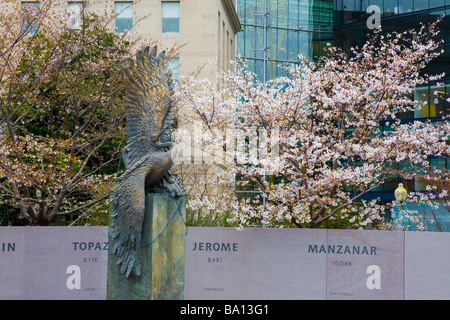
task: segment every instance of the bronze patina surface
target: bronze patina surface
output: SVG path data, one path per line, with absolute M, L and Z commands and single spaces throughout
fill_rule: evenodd
M 107 293 L 108 299 L 115 300 L 139 300 L 143 299 L 162 300 L 176 300 L 183 299 L 184 295 L 185 240 L 185 209 L 186 205 L 184 197 L 175 198 L 166 194 L 148 193 L 146 197 L 146 214 L 143 225 L 143 230 L 141 242 L 141 261 L 142 273 L 139 277 L 132 273 L 128 278 L 119 272 L 114 253 L 110 250 L 108 254 L 108 270 Z
M 125 278 L 132 276 L 137 279 L 144 273 L 150 274 L 152 270 L 143 270 L 142 263 L 143 255 L 142 250 L 151 250 L 145 254 L 145 259 L 151 259 L 162 260 L 158 257 L 160 249 L 156 250 L 153 241 L 150 249 L 148 240 L 143 239 L 144 235 L 143 226 L 151 221 L 166 219 L 165 227 L 158 230 L 146 230 L 146 234 L 152 234 L 166 232 L 184 233 L 185 228 L 176 223 L 171 224 L 174 214 L 166 211 L 173 207 L 172 202 L 178 203 L 181 198 L 182 207 L 178 218 L 182 218 L 185 211 L 184 193 L 180 183 L 169 170 L 173 164 L 171 153 L 174 143 L 171 139 L 171 134 L 176 126 L 176 111 L 173 93 L 172 71 L 168 70 L 164 50 L 158 55 L 156 47 L 150 48 L 146 47 L 137 52 L 135 61 L 131 62 L 127 74 L 128 82 L 124 101 L 127 120 L 128 140 L 127 146 L 123 153 L 126 169 L 125 173 L 118 178 L 110 197 L 110 253 L 109 258 L 114 260 L 118 270 L 108 270 L 108 274 L 117 271 Z M 146 196 L 151 194 L 166 196 L 168 204 L 160 204 L 161 208 L 156 208 L 152 201 L 152 206 L 146 208 Z M 185 238 L 181 237 L 179 241 L 183 242 Z M 109 262 L 109 269 L 114 268 Z M 152 264 L 146 263 L 148 269 Z M 177 247 L 184 246 L 184 242 Z

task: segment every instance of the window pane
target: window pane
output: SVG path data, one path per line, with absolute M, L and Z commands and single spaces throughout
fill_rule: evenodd
M 450 103 L 448 99 L 450 99 L 450 87 L 448 84 L 445 89 L 446 93 L 442 102 L 443 102 L 443 108 L 442 106 L 443 111 L 443 115 L 449 115 L 450 113 Z
M 345 23 L 349 23 L 356 22 L 356 14 L 355 9 L 354 0 L 345 0 L 343 5 L 344 13 L 344 21 Z
M 115 5 L 115 10 L 117 14 L 116 21 L 116 32 L 118 33 L 122 33 L 126 31 L 131 29 L 133 24 L 133 9 L 132 2 L 116 2 Z
M 397 0 L 385 0 L 384 3 L 384 16 L 389 16 L 394 14 L 398 14 Z
M 162 2 L 162 31 L 163 33 L 167 33 L 171 32 L 178 33 L 179 31 L 180 4 L 179 2 Z
M 178 80 L 179 78 L 179 59 L 180 58 L 176 57 L 171 60 L 168 61 L 168 67 L 171 71 L 172 69 L 172 77 L 174 80 Z
M 413 0 L 399 0 L 399 14 L 405 13 L 412 12 L 413 6 Z
M 443 109 L 444 105 L 442 97 L 446 96 L 445 95 L 445 87 L 443 86 L 430 86 L 430 100 L 429 117 L 441 117 L 443 114 Z M 436 93 L 437 95 L 433 94 Z
M 430 8 L 434 8 L 438 7 L 446 5 L 445 4 L 445 0 L 431 0 L 430 3 Z
M 68 5 L 68 28 L 71 29 L 77 29 L 81 28 L 82 23 L 82 19 L 81 15 L 83 7 L 83 4 L 80 2 L 69 2 Z
M 429 99 L 429 89 L 427 85 L 426 87 L 418 88 L 415 90 L 414 99 L 421 105 L 423 105 L 421 109 L 416 109 L 414 112 L 415 118 L 427 118 L 430 116 Z
M 441 170 L 446 168 L 446 159 L 444 158 L 431 158 L 430 160 L 430 164 L 432 168 L 430 169 L 435 170 Z
M 165 18 L 179 18 L 180 14 L 180 3 L 178 2 L 162 2 L 162 17 Z
M 414 10 L 416 11 L 421 10 L 428 9 L 428 0 L 415 0 L 414 3 Z
M 115 10 L 118 15 L 118 17 L 123 18 L 132 18 L 133 16 L 133 11 L 132 2 L 116 2 L 115 5 Z
M 34 2 L 32 1 L 30 2 L 22 2 L 22 4 L 21 4 L 24 11 L 30 8 L 31 9 L 36 9 L 40 7 L 39 3 L 34 1 Z
M 383 13 L 384 11 L 383 0 L 370 0 L 369 2 L 369 6 L 371 5 L 375 5 L 379 7 L 380 8 L 380 12 Z
M 163 18 L 162 21 L 162 31 L 163 33 L 167 33 L 171 32 L 178 33 L 179 31 L 179 19 L 177 18 Z
M 37 32 L 38 28 L 38 20 L 36 20 L 36 16 L 37 12 L 38 11 L 40 6 L 38 2 L 22 2 L 21 4 L 24 15 L 23 28 L 26 28 L 26 32 L 29 33 L 33 33 Z
M 39 8 L 40 7 L 40 3 L 39 5 L 38 1 L 23 1 L 21 2 L 22 8 L 31 7 Z
M 127 18 L 123 19 L 120 18 L 116 18 L 116 31 L 117 33 L 121 33 L 126 32 L 126 31 L 131 29 L 132 27 L 132 19 Z
M 354 0 L 345 0 L 343 1 L 344 5 L 344 11 L 355 11 L 355 4 Z

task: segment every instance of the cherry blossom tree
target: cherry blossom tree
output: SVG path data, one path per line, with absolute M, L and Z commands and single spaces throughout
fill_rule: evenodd
M 86 10 L 80 11 L 82 22 L 71 26 L 67 20 L 67 12 L 59 10 L 60 2 L 51 0 L 39 1 L 39 5 L 21 6 L 18 1 L 2 1 L 3 8 L 0 13 L 0 149 L 0 202 L 3 208 L 15 208 L 27 225 L 47 225 L 64 216 L 69 221 L 101 206 L 106 214 L 109 191 L 113 184 L 119 162 L 121 149 L 126 139 L 124 113 L 120 103 L 123 92 L 122 71 L 136 43 L 130 41 L 125 34 L 116 34 L 110 25 L 115 13 L 99 17 Z
M 401 122 L 397 114 L 423 107 L 412 98 L 415 87 L 440 79 L 443 75 L 424 75 L 423 70 L 431 60 L 441 54 L 438 41 L 434 40 L 438 33 L 437 22 L 424 25 L 419 30 L 383 35 L 377 30 L 361 48 L 353 48 L 351 56 L 329 45 L 328 56 L 314 62 L 303 59 L 298 65 L 285 66 L 287 75 L 262 84 L 244 67 L 238 64 L 235 71 L 220 71 L 216 83 L 191 77 L 180 80 L 179 105 L 186 110 L 184 116 L 186 123 L 194 124 L 199 134 L 180 134 L 179 138 L 203 153 L 203 160 L 217 163 L 227 168 L 217 172 L 216 178 L 204 182 L 217 185 L 236 185 L 237 190 L 253 187 L 257 192 L 250 197 L 240 196 L 241 193 L 230 193 L 232 204 L 217 203 L 213 206 L 211 197 L 206 204 L 195 198 L 190 202 L 191 208 L 214 207 L 218 211 L 231 210 L 235 221 L 242 225 L 295 226 L 302 228 L 319 228 L 331 223 L 359 228 L 364 228 L 381 222 L 383 212 L 399 204 L 381 205 L 379 199 L 365 200 L 365 195 L 379 187 L 395 174 L 405 179 L 425 179 L 429 181 L 448 181 L 448 172 L 434 170 L 427 160 L 430 156 L 448 156 L 449 148 L 446 143 L 450 127 L 445 119 L 437 124 L 427 121 Z M 425 194 L 411 196 L 410 201 L 431 201 Z M 179 161 L 183 161 L 181 154 L 186 151 L 180 146 Z

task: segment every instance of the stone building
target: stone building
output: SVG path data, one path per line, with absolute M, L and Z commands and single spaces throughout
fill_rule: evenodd
M 100 15 L 106 13 L 111 15 L 115 12 L 119 15 L 109 24 L 118 32 L 122 32 L 126 29 L 131 29 L 132 36 L 138 36 L 145 40 L 157 40 L 161 45 L 161 49 L 169 48 L 175 45 L 183 45 L 179 54 L 170 65 L 174 68 L 175 77 L 179 74 L 188 75 L 198 67 L 204 65 L 203 76 L 213 79 L 216 69 L 214 65 L 206 63 L 211 59 L 216 59 L 219 67 L 227 69 L 230 65 L 229 61 L 234 60 L 235 54 L 235 36 L 241 29 L 235 6 L 235 0 L 207 0 L 203 1 L 195 0 L 166 1 L 158 0 L 118 1 L 108 0 L 104 1 L 84 0 L 77 0 L 73 1 L 59 0 L 21 1 L 17 0 L 10 3 L 0 2 L 0 10 L 5 10 L 9 6 L 17 5 L 22 7 L 33 6 L 41 6 L 49 2 L 53 2 L 54 9 L 63 13 L 67 12 L 68 19 L 75 27 L 80 23 L 77 12 L 85 3 L 88 9 Z

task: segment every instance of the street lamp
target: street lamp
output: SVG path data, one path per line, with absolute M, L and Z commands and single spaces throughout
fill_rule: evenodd
M 395 199 L 400 202 L 404 202 L 406 200 L 407 194 L 407 190 L 403 187 L 403 183 L 399 183 L 398 188 L 395 190 L 394 195 L 395 195 Z

